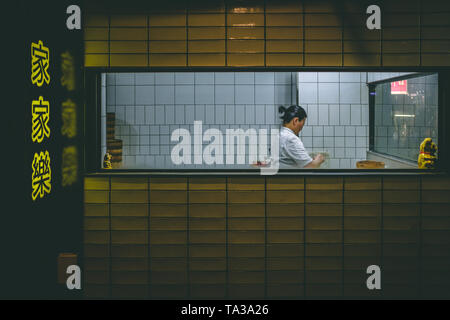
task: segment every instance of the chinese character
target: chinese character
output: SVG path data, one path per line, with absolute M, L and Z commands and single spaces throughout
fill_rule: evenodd
M 38 197 L 43 198 L 46 193 L 50 194 L 51 188 L 51 176 L 50 157 L 48 151 L 44 151 L 46 152 L 35 153 L 32 165 L 33 172 L 32 175 L 32 196 L 33 202 Z
M 63 136 L 64 135 L 68 137 L 68 138 L 72 138 L 76 135 L 77 131 L 76 122 L 76 104 L 70 99 L 68 99 L 68 100 L 62 103 L 62 118 L 63 122 L 61 130 Z
M 74 61 L 73 57 L 70 53 L 70 52 L 67 51 L 61 54 L 61 68 L 62 72 L 61 81 L 61 85 L 67 88 L 68 91 L 73 91 L 75 88 L 75 72 Z
M 71 185 L 77 181 L 77 150 L 75 146 L 70 146 L 63 149 L 62 160 L 62 186 L 67 186 Z
M 41 143 L 46 135 L 48 139 L 50 135 L 50 129 L 48 125 L 49 119 L 49 101 L 44 101 L 41 95 L 38 100 L 32 100 L 32 141 L 35 142 Z
M 44 46 L 41 40 L 39 40 L 38 45 L 32 42 L 31 46 L 32 64 L 32 72 L 31 79 L 33 84 L 37 84 L 40 88 L 43 85 L 44 81 L 49 85 L 50 79 L 50 75 L 48 74 L 49 60 L 49 49 Z

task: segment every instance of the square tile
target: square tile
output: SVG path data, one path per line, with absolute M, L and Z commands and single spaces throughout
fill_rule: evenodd
M 195 87 L 195 103 L 198 104 L 213 104 L 214 102 L 214 85 L 200 85 L 196 84 Z
M 146 135 L 148 136 L 150 132 L 150 127 L 147 125 L 141 125 L 140 128 L 139 132 L 139 136 L 146 136 Z
M 275 92 L 274 90 L 275 96 L 275 104 L 292 104 L 291 98 L 291 86 L 289 85 L 275 85 Z
M 356 129 L 356 136 L 359 137 L 365 137 L 366 135 L 366 127 L 364 126 L 357 126 Z
M 334 137 L 334 127 L 332 126 L 324 126 L 323 131 L 324 131 L 323 135 L 329 137 Z
M 164 85 L 160 85 L 155 87 L 155 98 L 156 96 L 155 103 L 158 104 L 174 104 L 174 86 Z
M 235 102 L 235 98 L 234 85 L 216 85 L 215 88 L 215 104 L 234 104 Z
M 347 103 L 360 104 L 361 102 L 361 97 L 360 99 L 361 94 L 360 89 L 360 83 L 340 83 L 339 90 L 340 99 L 339 102 L 342 103 L 349 104 Z
M 135 103 L 134 88 L 136 87 L 132 86 L 116 86 L 116 104 L 119 105 L 134 105 Z
M 238 85 L 236 86 L 235 87 L 235 103 L 238 104 L 254 104 L 254 86 L 252 85 Z
M 135 87 L 136 93 L 136 104 L 139 105 L 148 105 L 155 104 L 155 88 L 154 86 L 150 86 L 144 85 L 146 86 L 137 86 Z
M 318 99 L 318 94 L 317 83 L 299 83 L 298 89 L 299 91 L 299 103 L 302 104 L 313 104 L 317 103 Z
M 313 141 L 313 148 L 323 148 L 324 146 L 324 141 L 323 137 L 318 137 L 314 136 L 312 137 Z
M 347 148 L 346 146 L 345 151 L 345 157 L 348 158 L 355 158 L 356 152 L 356 148 L 352 147 L 354 148 Z
M 345 137 L 345 146 L 346 148 L 350 148 L 352 147 L 354 148 L 356 144 L 356 137 L 352 136 L 354 137 Z
M 323 139 L 324 143 L 324 147 L 327 148 L 334 148 L 335 146 L 334 141 L 335 137 L 324 137 Z
M 192 85 L 179 85 L 175 86 L 175 104 L 194 104 L 194 86 Z
M 150 135 L 150 145 L 159 145 L 159 141 L 160 137 L 159 135 Z
M 345 138 L 343 137 L 334 137 L 334 144 L 335 148 L 344 148 L 345 146 Z
M 320 83 L 319 81 L 318 88 L 318 99 L 319 103 L 335 103 L 339 102 L 339 83 Z
M 275 97 L 274 99 L 275 91 L 275 87 L 272 85 L 255 85 L 255 104 L 274 104 L 275 102 Z
M 366 139 L 366 137 L 356 137 L 356 142 L 355 146 L 358 148 L 367 148 Z

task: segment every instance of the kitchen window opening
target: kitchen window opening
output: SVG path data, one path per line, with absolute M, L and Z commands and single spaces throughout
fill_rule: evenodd
M 421 142 L 428 137 L 439 147 L 438 120 L 438 74 L 411 72 L 277 72 L 260 71 L 254 72 L 109 72 L 99 72 L 98 124 L 99 131 L 95 164 L 98 169 L 160 171 L 252 171 L 274 162 L 278 156 L 273 150 L 273 132 L 281 130 L 283 123 L 278 107 L 301 106 L 306 113 L 306 118 L 298 137 L 309 156 L 314 159 L 320 154 L 325 159 L 316 170 L 371 168 L 390 169 L 417 169 Z M 301 171 L 306 169 L 281 166 L 280 171 Z

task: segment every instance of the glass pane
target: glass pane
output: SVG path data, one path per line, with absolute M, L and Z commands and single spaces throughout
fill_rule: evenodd
M 433 75 L 420 76 L 403 80 L 383 83 L 376 86 L 375 97 L 375 110 L 374 151 L 411 161 L 416 162 L 420 151 L 420 145 L 425 138 L 431 138 L 436 145 L 438 144 L 438 74 L 432 74 Z

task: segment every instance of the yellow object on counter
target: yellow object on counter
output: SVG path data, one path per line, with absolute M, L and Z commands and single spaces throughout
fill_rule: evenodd
M 433 142 L 431 138 L 426 138 L 420 145 L 420 153 L 418 159 L 418 168 L 421 169 L 430 169 L 435 168 L 437 145 Z
M 112 169 L 111 161 L 112 157 L 110 153 L 106 153 L 104 157 L 103 166 L 104 169 Z

